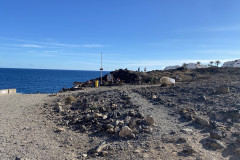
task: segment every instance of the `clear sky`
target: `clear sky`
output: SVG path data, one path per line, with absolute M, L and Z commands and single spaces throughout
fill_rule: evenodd
M 240 58 L 240 0 L 0 0 L 0 68 L 26 68 L 61 69 L 92 70 L 99 70 L 100 66 L 100 53 L 103 52 L 103 66 L 104 70 L 114 70 L 119 68 L 137 70 L 138 66 L 142 68 L 147 67 L 148 70 L 159 69 L 163 69 L 165 66 L 199 61 L 203 63 L 207 63 L 212 60 L 219 60 L 223 62 L 227 60 L 234 60 Z

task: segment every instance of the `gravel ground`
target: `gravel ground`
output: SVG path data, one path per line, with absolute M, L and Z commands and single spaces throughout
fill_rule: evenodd
M 0 159 L 7 160 L 15 160 L 16 158 L 35 159 L 49 160 L 56 159 L 72 159 L 75 155 L 70 155 L 68 151 L 64 148 L 62 148 L 60 143 L 56 141 L 53 132 L 54 124 L 47 123 L 44 117 L 39 109 L 40 106 L 47 102 L 53 99 L 46 94 L 31 94 L 27 95 L 21 94 L 16 94 L 12 95 L 4 95 L 0 96 L 0 110 L 1 108 L 0 117 L 0 155 Z
M 55 95 L 41 94 L 33 94 L 29 95 L 21 94 L 8 95 L 0 96 L 0 106 L 1 110 L 0 115 L 1 120 L 0 129 L 0 155 L 1 159 L 14 159 L 19 158 L 44 160 L 87 159 L 115 159 L 122 160 L 133 159 L 192 160 L 223 160 L 228 159 L 235 160 L 239 159 L 239 154 L 235 153 L 239 147 L 240 139 L 236 141 L 236 135 L 240 129 L 240 122 L 227 119 L 226 121 L 216 118 L 223 116 L 217 109 L 221 106 L 220 109 L 228 104 L 232 106 L 236 103 L 239 103 L 239 83 L 232 83 L 221 82 L 229 85 L 232 93 L 217 95 L 211 92 L 220 84 L 215 84 L 216 79 L 212 79 L 210 84 L 207 80 L 202 80 L 198 82 L 180 83 L 173 87 L 168 88 L 157 85 L 129 85 L 110 87 L 89 88 L 79 91 L 59 93 Z M 210 132 L 214 129 L 209 126 L 205 127 L 198 124 L 193 120 L 187 120 L 181 113 L 181 108 L 188 108 L 193 109 L 200 116 L 216 121 L 225 126 L 224 132 L 227 133 L 227 138 L 223 137 L 219 143 L 227 144 L 224 149 L 220 149 L 216 150 L 205 146 L 203 141 L 209 138 Z M 116 126 L 115 121 L 124 121 L 124 125 L 129 125 L 128 118 L 132 120 L 138 119 L 140 123 L 136 127 L 142 126 L 143 130 L 133 127 L 132 130 L 137 129 L 136 137 L 119 137 L 119 131 L 110 132 L 104 128 L 108 122 Z M 149 114 L 154 118 L 155 125 L 145 125 L 144 121 Z M 73 96 L 77 101 L 66 105 L 65 101 L 68 96 Z M 144 115 L 142 120 L 128 112 L 133 110 Z M 91 153 L 92 148 L 104 146 L 98 153 Z M 63 111 L 56 111 L 56 103 L 62 103 Z M 96 113 L 107 116 L 106 120 L 96 116 Z M 231 145 L 235 145 L 234 153 L 230 152 Z M 83 124 L 87 127 L 84 132 L 80 131 Z M 224 107 L 226 111 L 237 108 Z M 233 112 L 237 116 L 239 121 L 239 112 Z M 96 128 L 100 125 L 103 125 L 102 129 Z M 107 111 L 99 110 L 104 107 Z M 91 112 L 88 108 L 94 108 Z M 147 127 L 148 131 L 146 132 L 144 127 Z M 235 80 L 240 78 L 236 75 Z M 206 96 L 206 101 L 202 96 Z M 228 140 L 233 138 L 233 142 Z M 111 108 L 116 105 L 115 109 Z M 219 129 L 224 127 L 218 126 Z M 111 117 L 112 112 L 114 116 Z

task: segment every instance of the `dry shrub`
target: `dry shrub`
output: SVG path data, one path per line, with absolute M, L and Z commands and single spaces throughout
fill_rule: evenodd
M 76 101 L 76 98 L 73 96 L 72 95 L 68 96 L 65 100 L 65 103 L 68 104 Z

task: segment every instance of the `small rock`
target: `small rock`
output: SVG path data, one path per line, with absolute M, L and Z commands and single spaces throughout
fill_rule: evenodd
M 63 109 L 63 105 L 59 102 L 58 101 L 54 109 L 58 112 L 63 112 L 64 110 Z
M 185 138 L 181 137 L 174 143 L 186 143 L 187 141 Z
M 86 132 L 87 130 L 86 126 L 84 124 L 83 126 L 82 124 L 81 129 L 82 132 Z
M 153 94 L 152 97 L 153 100 L 158 98 L 157 97 L 157 96 Z
M 140 119 L 134 119 L 129 123 L 129 127 L 132 129 L 137 127 L 139 123 Z
M 142 152 L 138 149 L 137 149 L 132 152 L 136 153 L 138 153 Z
M 213 140 L 214 139 L 220 140 L 223 136 L 223 131 L 219 130 L 214 130 L 210 132 L 210 136 Z
M 108 153 L 108 151 L 102 151 L 101 153 L 100 151 L 100 156 L 106 156 Z
M 136 115 L 136 117 L 140 118 L 140 119 L 144 118 L 144 114 L 140 112 L 139 111 Z
M 147 116 L 146 119 L 146 121 L 148 125 L 153 125 L 155 122 L 153 116 L 149 115 L 151 116 Z
M 103 118 L 103 115 L 100 113 L 95 113 L 92 115 L 96 118 Z
M 117 125 L 114 130 L 115 132 L 116 133 L 120 131 L 120 129 Z
M 107 130 L 108 132 L 113 133 L 115 132 L 114 128 L 111 128 Z
M 177 140 L 177 138 L 172 136 L 170 137 L 168 137 L 170 136 L 166 137 L 162 140 L 166 143 L 175 143 Z
M 189 128 L 185 128 L 180 131 L 186 134 L 190 134 L 193 133 L 193 130 Z
M 192 147 L 193 146 L 186 145 L 188 146 L 184 146 L 183 149 L 183 150 L 180 154 L 185 156 L 190 155 L 191 155 L 196 152 Z
M 131 117 L 135 117 L 136 115 L 135 111 L 131 110 L 132 111 L 129 111 L 128 115 Z
M 63 128 L 56 128 L 54 131 L 54 132 L 59 133 L 65 131 L 65 129 Z
M 199 96 L 197 100 L 200 101 L 206 101 L 207 99 L 205 95 L 200 95 L 202 96 Z
M 215 92 L 219 94 L 226 94 L 230 92 L 230 90 L 229 86 L 225 85 L 221 85 L 217 87 L 216 86 Z
M 115 127 L 111 124 L 107 124 L 106 127 L 108 129 L 114 128 Z
M 102 152 L 103 149 L 107 146 L 106 142 L 103 142 L 103 143 L 98 146 L 97 146 L 93 149 L 90 151 L 93 153 L 98 153 Z
M 86 154 L 82 154 L 83 158 L 85 158 L 89 155 Z
M 154 130 L 150 127 L 146 127 L 143 131 L 147 133 L 152 133 L 153 131 Z
M 117 106 L 117 104 L 112 104 L 112 108 L 116 108 Z
M 24 158 L 20 158 L 16 157 L 15 160 L 29 160 L 31 159 Z
M 203 117 L 197 117 L 195 120 L 195 122 L 203 126 L 208 127 L 210 124 L 208 120 L 206 119 L 201 118 Z
M 101 118 L 106 119 L 108 118 L 107 115 L 102 115 L 104 116 Z
M 127 116 L 124 121 L 126 123 L 124 124 L 129 124 L 131 120 L 131 117 L 129 116 Z
M 131 135 L 132 133 L 133 135 L 133 132 L 128 126 L 124 126 L 120 132 L 119 131 L 119 136 L 123 138 Z
M 206 139 L 206 145 L 210 147 L 210 148 L 217 149 L 221 149 L 225 148 L 225 146 L 221 141 L 213 139 Z
M 240 155 L 240 148 L 239 148 L 234 151 L 235 153 Z

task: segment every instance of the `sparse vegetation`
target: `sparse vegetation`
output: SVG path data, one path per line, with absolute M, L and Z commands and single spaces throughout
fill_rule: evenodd
M 215 64 L 218 66 L 221 62 L 218 60 L 214 62 L 216 63 Z
M 183 63 L 182 66 L 185 70 L 187 68 L 187 64 L 185 63 Z
M 73 96 L 71 95 L 66 98 L 65 99 L 65 103 L 68 104 L 69 104 L 76 101 L 76 98 Z

